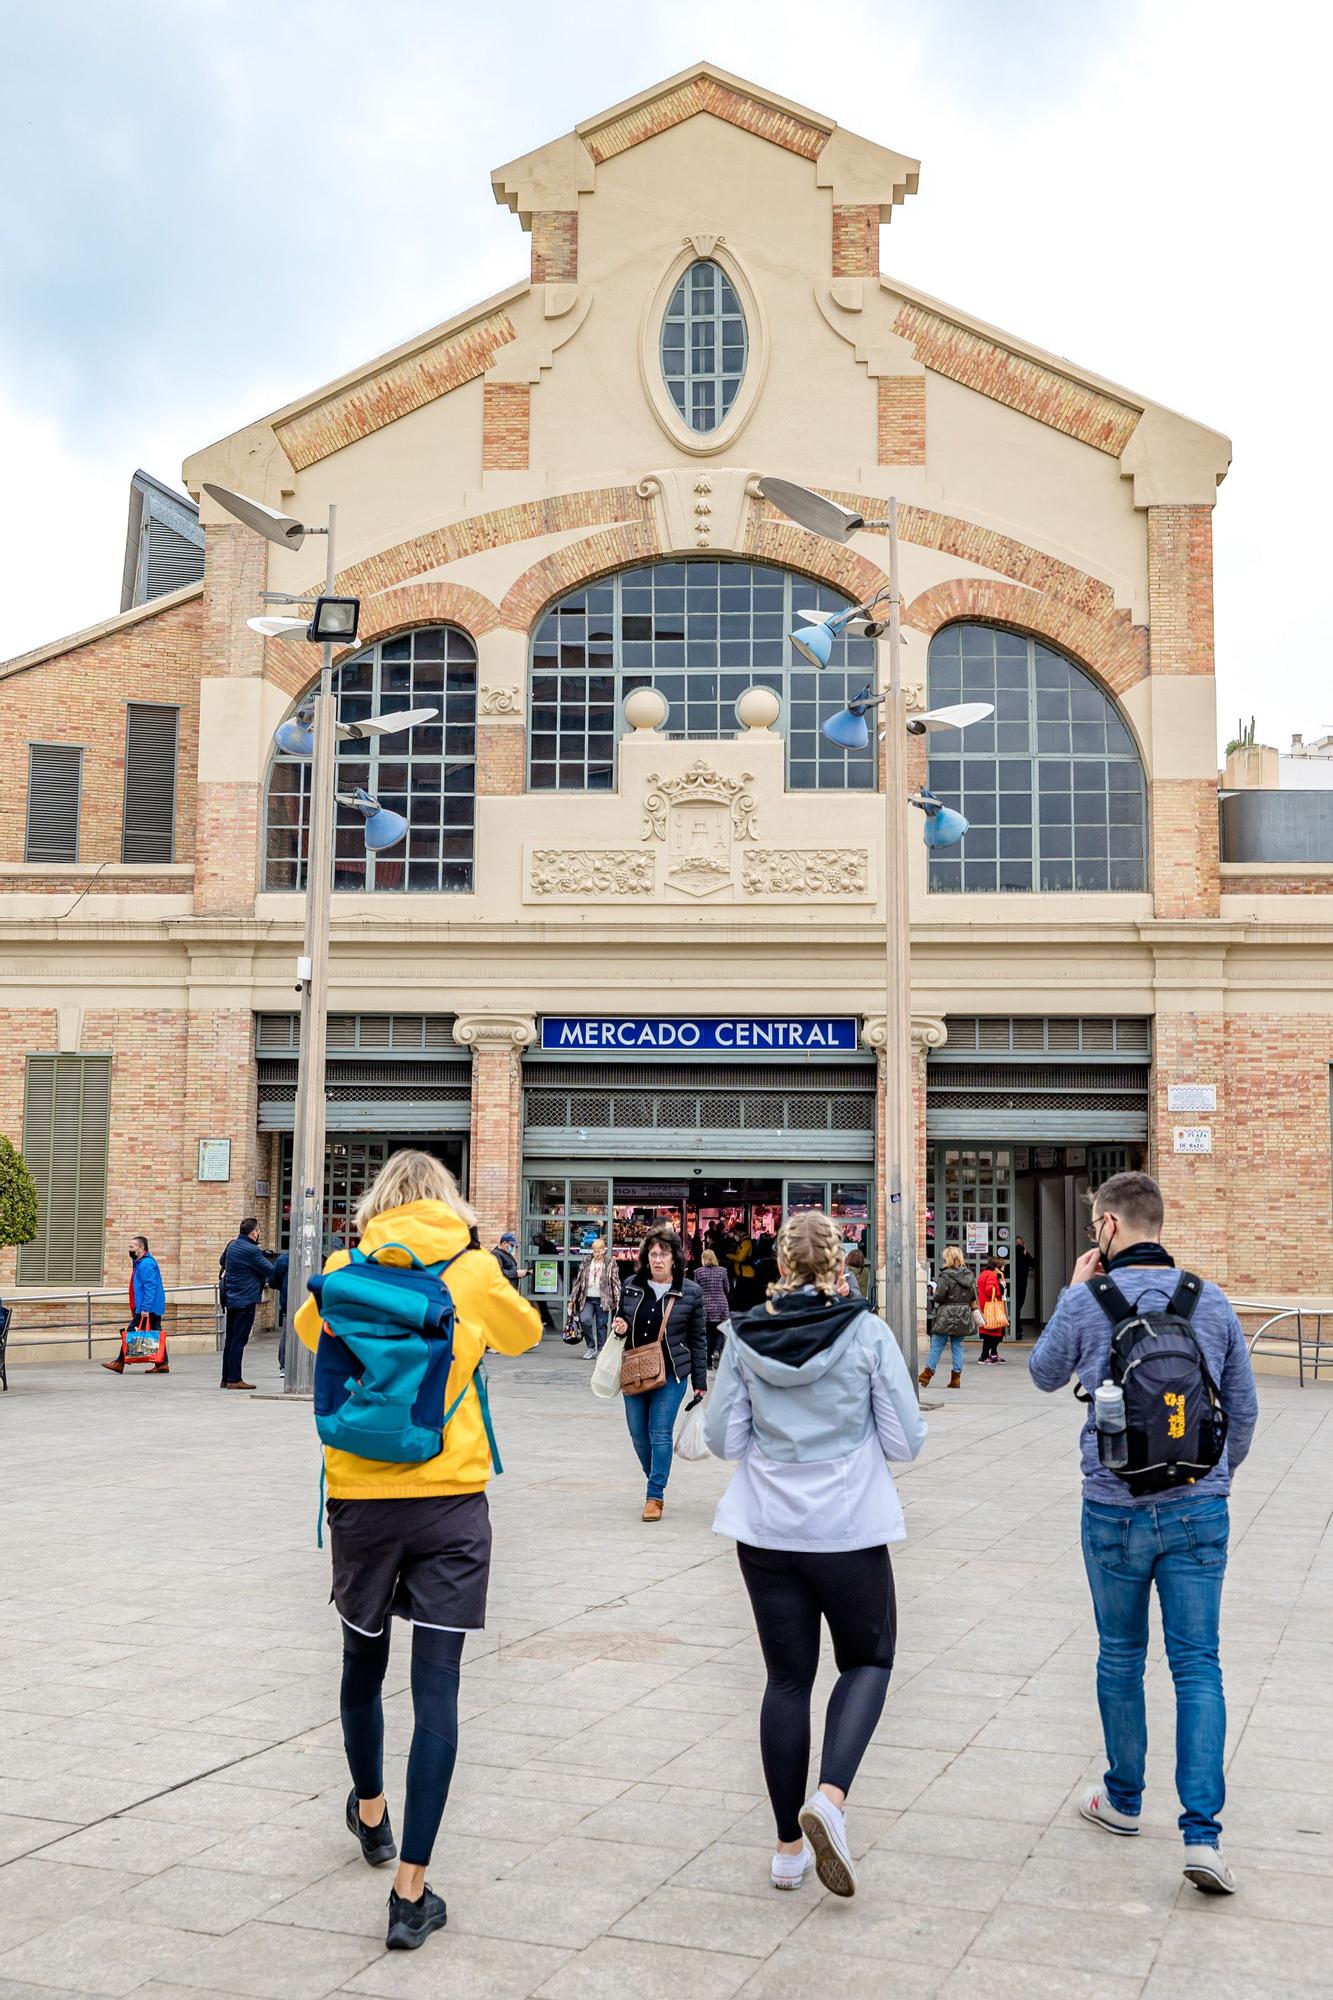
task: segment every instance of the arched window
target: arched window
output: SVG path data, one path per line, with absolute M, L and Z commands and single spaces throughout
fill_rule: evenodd
M 351 724 L 373 714 L 427 705 L 440 711 L 435 720 L 402 734 L 367 741 L 341 740 L 336 747 L 336 784 L 339 792 L 361 787 L 410 822 L 404 842 L 375 856 L 365 852 L 360 813 L 336 806 L 334 891 L 472 891 L 474 866 L 476 654 L 470 635 L 453 628 L 432 626 L 389 638 L 344 663 L 333 676 L 337 719 Z M 309 833 L 311 763 L 277 754 L 271 766 L 266 803 L 265 888 L 272 890 L 304 889 Z
M 661 332 L 661 361 L 668 392 L 688 427 L 703 434 L 717 428 L 729 414 L 745 371 L 748 342 L 744 315 L 732 283 L 717 262 L 700 259 L 689 266 L 674 289 L 663 320 Z
M 873 789 L 873 754 L 840 750 L 820 734 L 820 724 L 875 674 L 874 642 L 863 637 L 839 640 L 832 667 L 821 673 L 803 666 L 786 637 L 807 611 L 837 612 L 850 602 L 840 593 L 776 567 L 702 559 L 655 564 L 618 573 L 567 595 L 545 611 L 534 632 L 530 686 L 529 781 L 532 790 L 611 790 L 615 781 L 615 745 L 622 728 L 620 703 L 632 688 L 651 684 L 671 703 L 666 732 L 706 741 L 738 734 L 733 704 L 747 686 L 771 687 L 783 699 L 788 785 L 795 789 Z
M 931 891 L 1137 891 L 1146 888 L 1145 778 L 1137 750 L 1117 707 L 1087 673 L 1045 644 L 1011 631 L 978 624 L 955 624 L 935 635 L 929 652 L 929 702 L 934 707 L 972 699 L 994 704 L 995 719 L 960 733 L 932 733 L 927 781 L 946 803 L 965 813 L 972 827 L 959 847 L 931 853 L 928 881 Z

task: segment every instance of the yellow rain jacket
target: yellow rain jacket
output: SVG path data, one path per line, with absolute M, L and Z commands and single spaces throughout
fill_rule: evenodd
M 382 1499 L 457 1495 L 484 1490 L 490 1474 L 490 1457 L 479 1398 L 474 1392 L 464 1396 L 444 1433 L 442 1450 L 430 1461 L 393 1465 L 329 1447 L 325 1451 L 327 1490 L 332 1499 Z M 455 1307 L 453 1359 L 445 1397 L 446 1408 L 470 1381 L 487 1348 L 515 1356 L 536 1347 L 542 1336 L 542 1317 L 511 1286 L 491 1252 L 480 1249 L 457 1257 L 445 1276 Z M 400 1242 L 423 1263 L 440 1262 L 467 1248 L 469 1227 L 441 1201 L 423 1200 L 381 1212 L 370 1221 L 358 1244 L 364 1253 Z M 298 1337 L 312 1350 L 317 1346 L 321 1324 L 315 1299 L 307 1297 L 293 1320 Z M 324 1270 L 336 1270 L 350 1262 L 346 1250 L 332 1253 Z M 408 1259 L 389 1255 L 383 1261 L 405 1263 Z

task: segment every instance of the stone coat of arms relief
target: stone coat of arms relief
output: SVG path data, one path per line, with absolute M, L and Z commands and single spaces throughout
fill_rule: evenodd
M 665 885 L 688 897 L 702 898 L 737 889 L 735 843 L 755 839 L 756 802 L 749 789 L 754 777 L 747 771 L 734 776 L 719 772 L 699 758 L 683 772 L 669 776 L 650 772 L 644 802 L 643 840 L 666 843 Z

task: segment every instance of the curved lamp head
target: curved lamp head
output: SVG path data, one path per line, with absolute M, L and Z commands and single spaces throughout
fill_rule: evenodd
M 919 734 L 940 732 L 950 729 L 962 729 L 987 719 L 994 714 L 994 705 L 983 702 L 975 702 L 942 707 L 908 719 L 907 727 L 910 734 Z
M 925 813 L 923 836 L 926 846 L 931 849 L 948 847 L 960 842 L 969 829 L 970 823 L 963 815 L 945 806 L 931 790 L 924 787 L 910 796 L 909 802 Z
M 246 619 L 247 627 L 265 638 L 276 638 L 297 633 L 305 634 L 309 621 L 305 618 L 266 614 Z
M 843 544 L 864 525 L 864 516 L 840 505 L 813 490 L 780 478 L 764 477 L 757 482 L 759 492 L 790 519 L 809 531 Z
M 841 627 L 833 622 L 826 622 L 796 629 L 789 634 L 790 642 L 801 657 L 811 665 L 821 670 L 827 668 L 831 657 L 834 638 L 840 635 Z
M 866 717 L 869 710 L 882 700 L 884 696 L 872 696 L 868 683 L 858 694 L 848 701 L 846 707 L 829 718 L 822 726 L 822 733 L 827 740 L 846 750 L 857 750 L 867 748 L 870 742 L 870 732 Z
M 368 852 L 378 852 L 394 846 L 404 838 L 408 830 L 408 822 L 404 817 L 383 807 L 362 789 L 358 788 L 351 794 L 337 794 L 338 802 L 354 808 L 362 814 L 364 822 L 363 836 Z
M 279 726 L 274 735 L 274 743 L 280 753 L 302 759 L 312 759 L 314 748 L 313 723 L 313 707 L 305 705 Z
M 213 501 L 240 522 L 278 546 L 294 550 L 301 548 L 308 531 L 305 524 L 246 496 L 216 484 L 205 482 L 202 489 Z

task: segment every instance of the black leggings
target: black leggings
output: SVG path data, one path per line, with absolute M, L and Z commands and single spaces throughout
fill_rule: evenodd
M 404 1864 L 425 1866 L 429 1861 L 447 1797 L 456 1757 L 458 1734 L 457 1708 L 463 1633 L 413 1626 L 411 1681 L 414 1727 L 407 1769 L 405 1810 L 400 1855 Z M 344 1647 L 340 1705 L 344 1744 L 357 1798 L 376 1798 L 383 1790 L 383 1728 L 382 1689 L 390 1653 L 390 1620 L 381 1634 L 373 1638 L 343 1626 Z
M 756 1548 L 738 1543 L 741 1572 L 750 1596 L 768 1677 L 759 1720 L 761 1756 L 780 1841 L 800 1839 L 799 1811 L 807 1796 L 811 1735 L 810 1700 L 819 1662 L 822 1616 L 829 1624 L 839 1676 L 831 1693 L 826 1714 L 819 1781 L 848 1792 L 879 1719 L 887 1693 L 896 1643 L 896 1600 L 888 1551 L 885 1545 L 840 1553 L 809 1554 Z
M 981 1346 L 980 1361 L 990 1361 L 995 1358 L 1002 1336 L 999 1332 L 983 1332 L 981 1334 Z

